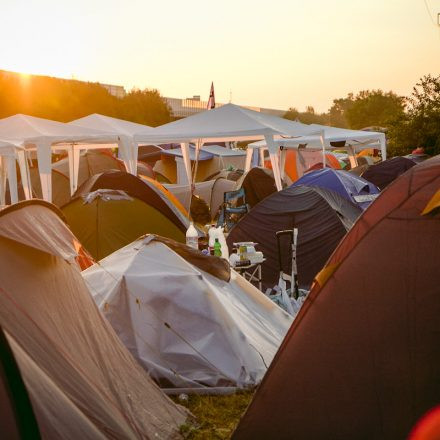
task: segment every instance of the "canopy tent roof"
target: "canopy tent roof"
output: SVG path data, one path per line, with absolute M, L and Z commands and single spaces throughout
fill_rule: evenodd
M 243 156 L 247 155 L 245 150 L 237 149 L 231 149 L 223 147 L 219 145 L 205 145 L 200 148 L 204 152 L 209 153 L 215 156 L 224 157 Z
M 145 132 L 140 132 L 135 135 L 135 139 L 139 142 L 157 143 L 186 142 L 196 141 L 200 139 L 215 139 L 223 141 L 241 139 L 258 139 L 265 135 L 282 135 L 295 136 L 315 134 L 319 133 L 321 129 L 285 119 L 251 110 L 232 104 L 226 105 L 199 113 L 192 116 L 169 123 Z
M 183 153 L 182 148 L 174 148 L 176 149 L 163 150 L 161 153 L 162 154 L 181 158 L 185 157 Z M 209 160 L 213 158 L 214 157 L 213 155 L 209 153 L 204 151 L 200 151 L 198 156 L 198 160 L 200 161 Z M 197 160 L 196 159 L 196 154 L 195 147 L 191 146 L 190 145 L 189 152 L 189 157 L 191 161 Z
M 26 145 L 43 143 L 47 144 L 74 143 L 85 143 L 89 142 L 96 143 L 117 143 L 118 139 L 117 135 L 99 130 L 77 126 L 50 120 L 21 114 L 17 114 L 0 120 L 0 139 L 10 139 L 22 143 Z
M 386 159 L 386 153 L 385 134 L 381 132 L 376 132 L 359 130 L 355 130 L 333 127 L 317 124 L 311 124 L 310 127 L 319 133 L 323 133 L 325 148 L 330 150 L 337 149 L 343 149 L 348 146 L 353 147 L 355 152 L 371 148 L 375 146 L 382 151 L 383 160 Z M 300 145 L 306 144 L 305 148 L 322 149 L 321 139 L 319 135 L 314 134 L 290 138 L 279 138 L 274 141 L 276 145 L 288 148 L 299 148 Z M 248 148 L 262 148 L 266 146 L 266 142 L 263 140 L 248 145 Z
M 69 161 L 71 165 L 71 171 L 69 175 L 72 191 L 76 188 L 77 176 L 78 169 L 75 165 L 79 159 L 79 152 L 73 144 L 114 144 L 119 143 L 120 140 L 118 135 L 100 130 L 77 126 L 64 123 L 21 114 L 17 114 L 0 120 L 0 139 L 4 138 L 13 140 L 22 144 L 28 149 L 37 149 L 38 165 L 43 196 L 45 200 L 52 201 L 51 166 L 51 148 L 55 145 L 59 148 L 66 148 L 69 152 Z M 83 148 L 91 148 L 89 145 Z M 26 192 L 31 193 L 30 188 Z
M 140 131 L 145 131 L 152 130 L 152 127 L 134 122 L 95 113 L 69 122 L 68 124 L 87 128 L 101 130 L 114 133 L 121 135 L 133 136 L 136 133 Z
M 229 274 L 229 264 L 219 257 L 205 256 L 184 245 L 155 236 L 147 236 L 132 243 L 109 256 L 82 273 L 96 303 L 118 334 L 141 364 L 162 387 L 221 392 L 224 387 L 242 387 L 254 385 L 261 380 L 291 323 L 292 319 L 257 289 L 233 271 Z

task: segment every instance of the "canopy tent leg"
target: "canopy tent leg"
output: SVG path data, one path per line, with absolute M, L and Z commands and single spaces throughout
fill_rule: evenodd
M 382 135 L 380 139 L 380 143 L 381 151 L 382 161 L 385 161 L 387 158 L 386 140 L 385 134 L 382 133 Z
M 21 178 L 22 185 L 26 200 L 32 199 L 32 192 L 31 181 L 29 171 L 28 163 L 26 159 L 25 153 L 24 149 L 17 152 L 17 158 L 20 170 Z
M 133 174 L 134 167 L 133 164 L 133 157 L 134 155 L 131 148 L 130 141 L 125 137 L 120 136 L 118 142 L 118 156 L 123 160 L 127 173 Z M 136 163 L 136 170 L 137 168 L 137 161 Z
M 196 144 L 195 153 L 195 161 L 194 170 L 192 178 L 192 183 L 194 183 L 195 185 L 197 173 L 198 168 L 199 156 L 200 150 L 204 143 L 205 142 L 201 139 L 198 139 Z
M 274 175 L 276 186 L 278 191 L 282 191 L 282 182 L 280 174 L 279 162 L 278 157 L 278 153 L 279 147 L 277 147 L 274 141 L 273 136 L 269 135 L 265 135 L 266 143 L 269 151 L 272 168 Z
M 13 204 L 18 202 L 18 192 L 17 183 L 16 162 L 15 157 L 9 156 L 6 158 L 7 166 L 8 181 L 10 196 L 10 203 Z
M 80 152 L 81 150 L 73 144 L 69 147 L 68 152 L 69 169 L 69 173 L 70 187 L 71 195 L 72 197 L 78 187 L 79 170 Z
M 186 208 L 188 213 L 190 213 L 190 211 L 193 188 L 192 181 L 191 165 L 189 149 L 189 143 L 181 143 L 181 147 L 184 164 L 186 172 L 187 182 L 189 186 L 189 203 L 187 207 L 184 208 Z
M 248 148 L 246 152 L 246 157 L 245 162 L 244 173 L 246 173 L 250 170 L 251 166 L 252 157 L 253 155 L 254 149 L 250 148 Z
M 284 179 L 285 177 L 285 166 L 287 150 L 285 148 L 281 148 L 283 149 L 280 149 L 280 171 L 281 179 Z
M 6 157 L 4 156 L 0 156 L 0 204 L 2 205 L 6 205 L 6 181 L 7 177 L 6 162 Z
M 43 199 L 49 202 L 52 202 L 52 194 L 51 155 L 51 145 L 48 143 L 39 143 L 37 146 L 37 154 L 38 166 L 40 177 Z
M 357 162 L 353 146 L 349 145 L 347 149 L 348 151 L 349 159 L 351 168 L 355 168 L 358 165 Z
M 264 168 L 264 160 L 265 162 L 264 153 L 264 147 L 260 147 L 262 148 L 259 148 L 260 162 L 260 167 Z
M 327 167 L 326 166 L 326 150 L 325 146 L 324 131 L 322 131 L 320 135 L 320 140 L 322 148 L 323 162 L 323 168 Z

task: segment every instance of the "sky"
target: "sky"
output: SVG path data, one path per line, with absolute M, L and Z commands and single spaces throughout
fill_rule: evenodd
M 198 95 L 206 101 L 213 80 L 217 102 L 231 101 L 237 104 L 284 109 L 295 107 L 301 111 L 310 105 L 320 112 L 328 110 L 333 100 L 366 89 L 392 90 L 400 95 L 408 95 L 420 77 L 426 74 L 440 75 L 440 29 L 436 24 L 440 0 L 223 0 L 215 2 L 207 0 L 74 0 L 0 0 L 2 20 L 0 31 L 0 69 L 121 85 L 127 88 L 155 88 L 164 96 L 182 98 Z

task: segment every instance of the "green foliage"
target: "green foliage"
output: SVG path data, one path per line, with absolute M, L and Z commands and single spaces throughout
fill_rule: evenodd
M 98 113 L 153 126 L 160 125 L 170 121 L 170 112 L 168 106 L 156 90 L 133 90 L 121 99 L 111 95 L 106 89 L 97 83 L 92 83 L 41 76 L 28 76 L 0 71 L 0 118 L 20 113 L 59 121 L 66 122 L 94 113 Z
M 440 76 L 435 77 L 430 75 L 423 76 L 413 89 L 412 95 L 406 99 L 407 111 L 402 115 L 392 121 L 388 135 L 390 154 L 397 155 L 407 154 L 416 147 L 424 147 L 426 153 L 430 155 L 440 154 Z
M 386 93 L 381 90 L 366 90 L 358 93 L 358 94 L 347 107 L 344 115 L 350 128 L 355 129 L 360 129 L 371 126 L 386 127 L 389 125 L 390 121 L 402 115 L 404 111 L 404 100 L 391 91 Z
M 300 112 L 295 108 L 292 107 L 282 116 L 286 119 L 297 121 L 301 122 L 305 124 L 322 124 L 324 125 L 328 123 L 328 118 L 326 114 L 321 114 L 315 113 L 314 107 L 308 105 L 305 112 Z

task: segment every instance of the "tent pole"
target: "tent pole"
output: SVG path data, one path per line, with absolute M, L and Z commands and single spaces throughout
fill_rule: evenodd
M 37 154 L 38 166 L 40 177 L 43 199 L 49 202 L 52 202 L 52 194 L 51 155 L 52 151 L 51 148 L 51 144 L 45 142 L 37 144 Z
M 26 159 L 24 150 L 17 150 L 17 158 L 20 170 L 22 184 L 26 200 L 32 199 L 32 190 L 30 177 L 28 164 Z
M 323 160 L 323 168 L 327 167 L 326 166 L 326 152 L 325 147 L 324 130 L 322 130 L 320 136 L 320 140 L 322 148 Z
M 189 200 L 188 205 L 189 206 L 185 207 L 190 216 L 190 209 L 193 190 L 192 177 L 191 168 L 191 164 L 189 150 L 189 143 L 181 143 L 181 148 L 185 167 L 187 179 L 187 182 L 189 186 Z
M 253 155 L 254 149 L 250 148 L 247 148 L 246 155 L 245 164 L 244 173 L 246 173 L 250 170 L 251 166 L 252 157 Z
M 18 202 L 17 176 L 16 171 L 16 162 L 15 157 L 11 156 L 6 157 L 7 164 L 7 168 L 8 180 L 10 196 L 10 203 L 13 204 Z
M 272 168 L 274 175 L 276 186 L 278 191 L 282 191 L 282 182 L 280 174 L 279 162 L 278 157 L 278 153 L 279 147 L 275 144 L 274 140 L 273 135 L 265 135 L 266 143 L 269 151 Z
M 387 155 L 386 140 L 385 134 L 382 133 L 382 135 L 380 138 L 381 153 L 382 157 L 382 161 L 384 161 L 387 159 Z

